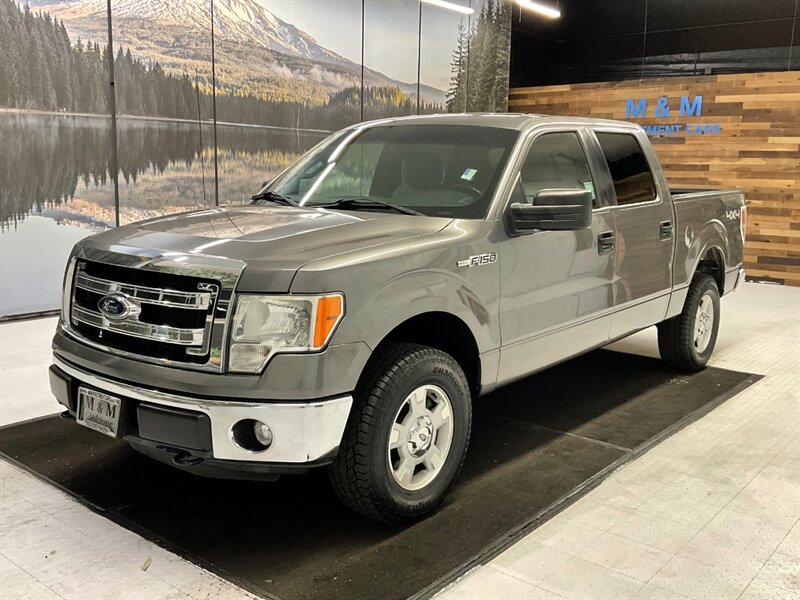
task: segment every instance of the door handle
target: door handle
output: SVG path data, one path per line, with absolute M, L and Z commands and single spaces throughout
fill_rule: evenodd
M 599 234 L 598 237 L 598 253 L 602 255 L 611 253 L 613 251 L 615 244 L 615 235 L 613 231 L 607 231 Z
M 660 240 L 668 240 L 672 238 L 673 230 L 673 226 L 671 221 L 667 220 L 660 223 Z

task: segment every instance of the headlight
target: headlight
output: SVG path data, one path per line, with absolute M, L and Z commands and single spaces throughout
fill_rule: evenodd
M 242 294 L 238 298 L 232 323 L 229 359 L 229 370 L 234 372 L 259 373 L 272 355 L 283 352 L 309 352 L 324 349 L 344 313 L 344 298 L 340 293 L 320 296 L 270 295 L 260 295 Z

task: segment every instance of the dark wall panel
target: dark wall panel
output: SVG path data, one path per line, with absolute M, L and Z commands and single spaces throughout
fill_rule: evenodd
M 608 81 L 646 77 L 788 70 L 797 67 L 798 59 L 790 47 L 797 44 L 797 0 L 766 0 L 762 2 L 715 0 L 692 1 L 686 0 L 600 0 L 590 3 L 573 0 L 560 0 L 562 15 L 561 19 L 549 20 L 515 8 L 512 29 L 511 85 L 519 86 Z
M 651 0 L 648 4 L 648 31 L 687 28 L 746 22 L 752 22 L 794 18 L 795 0 Z

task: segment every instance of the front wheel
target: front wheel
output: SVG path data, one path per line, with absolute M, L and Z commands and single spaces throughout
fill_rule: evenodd
M 334 491 L 347 506 L 368 517 L 391 523 L 407 522 L 420 518 L 436 508 L 452 485 L 463 461 L 470 436 L 471 418 L 471 397 L 466 377 L 457 362 L 449 355 L 437 349 L 413 344 L 392 344 L 373 358 L 356 391 L 354 405 L 337 456 L 329 470 Z
M 709 274 L 698 274 L 693 279 L 681 314 L 658 325 L 658 339 L 660 354 L 663 360 L 670 365 L 682 371 L 691 372 L 702 370 L 707 364 L 715 347 L 720 321 L 720 297 L 716 282 Z

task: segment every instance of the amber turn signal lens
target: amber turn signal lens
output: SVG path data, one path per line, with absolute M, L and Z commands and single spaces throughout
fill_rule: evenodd
M 319 348 L 323 347 L 343 314 L 343 299 L 341 295 L 336 294 L 319 298 L 317 306 L 313 338 L 313 348 Z

